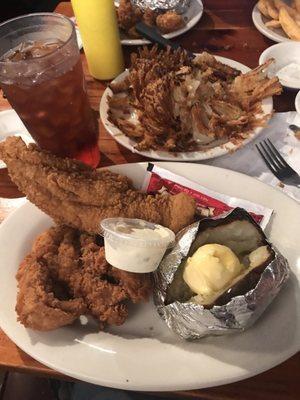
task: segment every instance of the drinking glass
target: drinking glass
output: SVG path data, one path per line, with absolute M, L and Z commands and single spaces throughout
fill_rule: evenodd
M 88 99 L 74 25 L 70 19 L 59 14 L 51 13 L 37 13 L 22 16 L 0 24 L 0 85 L 9 102 L 19 115 L 32 137 L 40 147 L 60 156 L 77 158 L 95 167 L 99 163 L 98 134 L 98 123 L 94 112 L 91 108 Z

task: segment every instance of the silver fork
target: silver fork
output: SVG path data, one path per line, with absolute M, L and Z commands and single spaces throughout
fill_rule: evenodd
M 271 142 L 269 139 L 267 139 L 257 144 L 256 143 L 256 148 L 263 159 L 265 163 L 272 173 L 281 181 L 286 184 L 298 187 L 300 188 L 300 176 L 295 170 L 291 168 Z

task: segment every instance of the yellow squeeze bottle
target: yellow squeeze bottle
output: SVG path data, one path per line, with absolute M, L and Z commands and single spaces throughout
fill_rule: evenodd
M 73 9 L 82 39 L 90 73 L 95 79 L 106 80 L 111 79 L 119 75 L 124 69 L 124 64 L 119 35 L 119 31 L 117 21 L 116 12 L 113 0 L 71 0 Z

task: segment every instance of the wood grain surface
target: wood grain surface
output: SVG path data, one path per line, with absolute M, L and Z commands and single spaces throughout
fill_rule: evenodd
M 175 39 L 188 49 L 197 52 L 205 49 L 214 54 L 234 59 L 252 68 L 257 66 L 260 54 L 268 47 L 275 43 L 260 34 L 253 25 L 251 13 L 256 2 L 252 0 L 204 0 L 204 15 L 198 24 L 191 30 L 182 36 Z M 164 396 L 175 396 L 179 398 L 211 400 L 227 400 L 231 399 L 242 400 L 294 400 L 299 399 L 300 387 L 299 377 L 300 369 L 300 355 L 299 353 L 283 364 L 255 377 L 233 384 L 202 390 L 197 390 L 186 392 L 165 393 Z M 55 371 L 51 370 L 34 360 L 23 352 L 0 330 L 0 368 L 8 370 L 14 370 L 60 378 L 67 379 Z M 100 123 L 100 130 L 99 145 L 101 153 L 101 166 L 143 161 L 143 157 L 132 153 L 116 143 Z M 0 222 L 25 201 L 22 195 L 10 181 L 6 169 L 1 169 L 0 174 Z M 89 74 L 84 53 L 81 54 L 82 60 L 87 82 L 88 93 L 92 107 L 98 114 L 100 99 L 107 83 L 94 80 Z M 284 91 L 282 95 L 274 100 L 274 110 L 280 112 L 294 110 L 295 92 Z M 55 11 L 69 16 L 73 15 L 71 7 L 69 2 L 61 2 Z M 125 60 L 128 66 L 131 52 L 135 51 L 135 47 L 124 47 Z M 0 111 L 11 108 L 7 101 L 0 95 Z

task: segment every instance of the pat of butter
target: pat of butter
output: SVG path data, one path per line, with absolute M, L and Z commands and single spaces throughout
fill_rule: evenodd
M 231 249 L 226 246 L 215 244 L 209 244 L 202 246 L 187 260 L 183 275 L 183 279 L 193 292 L 198 294 L 204 299 L 212 297 L 214 293 L 218 292 L 224 288 L 240 274 L 243 268 L 238 258 Z
M 298 63 L 293 62 L 278 70 L 276 74 L 283 85 L 285 84 L 300 87 L 300 64 Z

